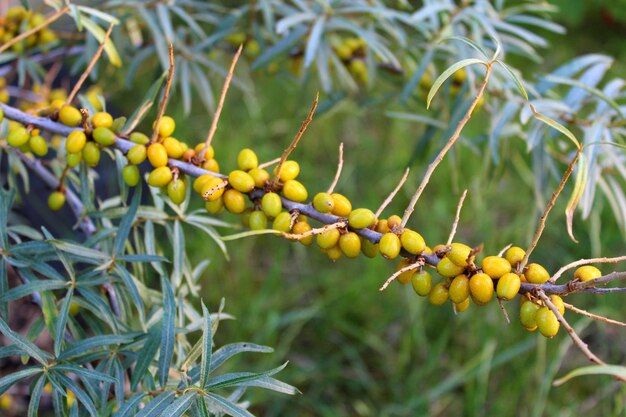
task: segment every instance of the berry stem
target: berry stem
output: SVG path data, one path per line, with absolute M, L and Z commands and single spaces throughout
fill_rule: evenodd
M 341 174 L 343 166 L 343 142 L 341 142 L 339 146 L 339 152 L 338 163 L 335 175 L 333 181 L 327 190 L 327 194 L 332 194 L 337 184 Z
M 446 246 L 447 246 L 451 245 L 452 241 L 454 238 L 460 218 L 460 213 L 465 199 L 467 194 L 467 189 L 465 189 L 461 197 L 460 198 L 458 203 L 454 221 L 447 241 Z M 508 322 L 508 318 L 507 316 L 507 320 Z
M 171 87 L 175 70 L 175 62 L 174 55 L 173 46 L 170 42 L 168 50 L 170 66 L 164 92 L 155 121 L 155 126 L 150 140 L 150 144 L 154 143 L 157 140 L 159 128 L 159 124 L 164 113 L 169 98 L 169 94 Z

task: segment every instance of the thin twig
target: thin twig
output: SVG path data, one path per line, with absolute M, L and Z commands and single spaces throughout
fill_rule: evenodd
M 43 22 L 29 30 L 18 35 L 0 46 L 0 54 L 6 50 L 15 44 L 21 41 L 31 35 L 48 26 L 55 21 L 64 15 L 69 11 L 69 6 L 66 6 L 60 9 L 56 12 L 52 14 Z
M 512 247 L 512 243 L 510 243 L 503 248 L 501 250 L 498 254 L 497 256 L 500 257 L 502 257 L 507 250 Z
M 608 324 L 612 324 L 620 326 L 626 326 L 626 323 L 619 321 L 611 319 L 598 315 L 592 313 L 582 309 L 580 309 L 568 303 L 564 303 L 564 307 L 578 314 L 586 316 L 594 319 Z
M 507 324 L 509 324 L 511 323 L 510 318 L 506 309 L 501 299 L 497 297 L 497 301 L 500 308 L 507 322 Z
M 339 148 L 339 154 L 338 163 L 335 176 L 332 183 L 331 184 L 327 190 L 327 194 L 332 194 L 337 184 L 341 174 L 343 166 L 343 142 L 341 142 Z
M 313 102 L 312 106 L 306 119 L 303 121 L 299 130 L 287 149 L 283 153 L 279 162 L 276 168 L 276 173 L 275 177 L 271 183 L 271 188 L 275 189 L 278 184 L 281 169 L 283 164 L 292 151 L 295 149 L 300 139 L 310 123 L 312 121 L 313 115 L 317 107 L 319 99 L 319 92 L 318 92 Z
M 279 162 L 281 158 L 279 157 L 277 158 L 276 158 L 261 164 L 259 164 L 257 168 L 262 169 L 266 168 L 266 167 L 270 166 Z
M 175 63 L 173 45 L 171 42 L 168 49 L 170 68 L 169 67 L 168 75 L 164 92 L 155 121 L 155 125 L 150 141 L 151 144 L 157 140 L 159 128 L 159 124 L 163 116 L 168 100 L 172 82 L 175 71 Z
M 375 214 L 375 218 L 378 219 L 386 207 L 390 204 L 406 181 L 411 168 L 407 168 L 403 176 L 394 189 L 383 202 L 379 207 Z
M 460 214 L 465 198 L 467 194 L 467 189 L 465 189 L 461 197 L 460 198 L 458 203 L 454 221 L 447 241 L 446 246 L 450 245 L 455 236 L 459 220 L 460 220 Z
M 228 73 L 225 79 L 218 104 L 206 139 L 205 144 L 200 153 L 198 159 L 202 162 L 206 151 L 209 147 L 214 136 L 224 103 L 234 72 L 238 60 L 241 54 L 243 48 L 243 44 L 241 44 L 234 56 Z
M 288 239 L 295 240 L 300 240 L 309 236 L 321 234 L 327 231 L 335 229 L 340 229 L 344 228 L 348 225 L 345 220 L 341 220 L 334 223 L 326 225 L 320 228 L 315 228 L 303 233 L 299 234 L 287 233 L 283 233 L 282 236 Z
M 481 84 L 475 97 L 463 118 L 459 122 L 454 132 L 444 147 L 440 152 L 432 163 L 428 167 L 423 179 L 406 209 L 401 223 L 401 227 L 405 226 L 414 210 L 416 203 L 427 185 L 434 171 L 441 162 L 447 153 L 452 147 L 459 137 L 463 129 L 471 117 L 472 113 L 483 94 L 487 86 L 492 69 L 492 64 L 491 62 L 486 65 L 486 71 L 483 83 Z
M 73 100 L 92 70 L 102 53 L 111 34 L 114 24 L 112 23 L 105 34 L 104 38 L 96 52 L 89 63 L 89 64 L 85 70 L 81 75 L 79 79 L 65 101 L 65 105 L 69 105 Z
M 385 282 L 379 289 L 379 291 L 383 291 L 399 276 L 403 273 L 406 272 L 416 269 L 424 265 L 424 264 L 423 260 L 418 260 L 418 261 L 400 269 L 390 276 Z
M 532 241 L 523 258 L 518 265 L 518 270 L 523 270 L 527 263 L 530 256 L 537 245 L 545 227 L 547 218 L 550 212 L 556 203 L 557 198 L 558 198 L 571 174 L 580 155 L 582 148 L 577 151 L 577 152 L 568 166 L 560 183 L 556 190 L 554 191 L 550 200 L 539 220 L 539 222 Z
M 581 259 L 570 263 L 562 267 L 554 274 L 550 280 L 550 283 L 554 283 L 562 274 L 568 270 L 579 266 L 596 263 L 615 263 L 623 261 L 626 261 L 626 256 L 619 256 L 621 257 L 607 258 L 608 257 L 585 259 Z

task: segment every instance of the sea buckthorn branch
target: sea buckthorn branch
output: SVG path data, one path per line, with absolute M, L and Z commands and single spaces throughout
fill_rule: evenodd
M 169 58 L 170 66 L 163 95 L 158 111 L 156 119 L 154 125 L 153 132 L 150 139 L 150 145 L 156 141 L 159 134 L 159 127 L 169 98 L 169 94 L 171 87 L 175 70 L 175 62 L 174 55 L 173 46 L 170 42 L 168 49 Z
M 461 196 L 457 205 L 457 209 L 455 214 L 455 218 L 447 241 L 446 246 L 450 246 L 453 240 L 456 233 L 457 227 L 460 219 L 460 215 L 463 204 L 467 194 L 467 189 L 465 189 Z
M 616 263 L 626 261 L 626 256 L 621 256 L 610 258 L 605 257 L 586 259 L 581 259 L 577 261 L 572 262 L 562 267 L 550 278 L 549 282 L 552 283 L 556 282 L 561 275 L 568 270 L 579 266 L 592 264 L 595 263 Z
M 590 312 L 576 307 L 568 303 L 564 303 L 565 308 L 570 310 L 578 314 L 586 316 L 591 318 L 608 324 L 612 324 L 620 326 L 626 326 L 626 323 L 619 321 L 611 319 L 598 315 L 594 314 Z

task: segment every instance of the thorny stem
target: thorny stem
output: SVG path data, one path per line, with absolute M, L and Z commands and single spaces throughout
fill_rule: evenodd
M 492 69 L 492 62 L 486 64 L 486 71 L 483 83 L 481 84 L 475 97 L 463 118 L 459 122 L 454 132 L 444 147 L 437 156 L 433 162 L 429 165 L 419 186 L 406 209 L 401 222 L 401 227 L 405 227 L 415 208 L 416 203 L 429 182 L 430 178 L 437 167 L 440 164 L 447 153 L 452 147 L 458 139 L 463 129 L 470 119 L 473 111 L 483 94 L 487 86 Z
M 243 48 L 243 44 L 241 44 L 233 58 L 227 75 L 224 82 L 221 93 L 217 108 L 212 121 L 204 146 L 200 152 L 198 160 L 202 161 L 206 152 L 210 145 L 216 131 L 217 126 L 228 90 L 232 79 L 237 62 L 241 54 Z
M 106 33 L 102 42 L 86 68 L 65 101 L 65 105 L 69 105 L 73 100 L 85 81 L 101 55 L 111 34 L 114 24 L 112 23 L 109 27 Z
M 163 96 L 160 105 L 158 113 L 156 118 L 152 135 L 150 141 L 151 144 L 157 140 L 159 128 L 159 124 L 162 118 L 169 98 L 169 94 L 171 87 L 175 70 L 175 62 L 174 55 L 173 46 L 170 42 L 168 51 L 169 53 L 169 60 L 170 66 Z
M 276 168 L 276 174 L 272 182 L 270 188 L 275 189 L 277 186 L 279 181 L 280 173 L 283 164 L 290 154 L 296 147 L 300 139 L 310 123 L 311 122 L 319 101 L 319 93 L 317 93 L 312 105 L 312 106 L 306 119 L 303 121 L 299 130 L 287 149 L 283 153 L 279 162 Z

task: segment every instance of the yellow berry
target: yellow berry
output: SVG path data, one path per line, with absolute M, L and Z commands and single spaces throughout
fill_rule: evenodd
M 323 251 L 327 256 L 330 260 L 334 262 L 341 258 L 342 252 L 338 245 L 336 245 L 332 247 L 324 250 Z
M 66 149 L 68 153 L 76 153 L 81 152 L 87 142 L 87 138 L 85 134 L 82 130 L 73 130 L 68 136 L 66 140 Z
M 551 301 L 557 309 L 562 316 L 565 314 L 565 305 L 563 299 L 559 296 L 554 294 L 549 296 Z
M 285 211 L 280 213 L 275 217 L 272 228 L 280 231 L 286 233 L 290 232 L 291 220 L 291 214 Z
M 472 298 L 476 304 L 481 305 L 485 305 L 489 303 L 493 297 L 494 289 L 492 278 L 488 275 L 484 273 L 479 273 L 474 275 L 470 279 L 470 291 Z
M 466 300 L 460 303 L 455 303 L 454 306 L 456 312 L 458 313 L 463 312 L 467 310 L 470 304 L 470 300 L 468 297 Z
M 72 301 L 70 304 L 69 310 L 69 314 L 73 317 L 77 316 L 80 311 L 80 305 L 77 303 Z
M 170 168 L 166 166 L 162 166 L 153 170 L 149 175 L 148 180 L 148 184 L 154 187 L 164 187 L 172 181 L 173 174 Z
M 352 211 L 349 215 L 348 220 L 350 227 L 357 229 L 361 229 L 366 228 L 373 224 L 375 220 L 375 216 L 373 212 L 366 208 L 357 208 Z
M 177 159 L 181 158 L 184 152 L 184 148 L 182 143 L 176 139 L 172 137 L 167 137 L 162 141 L 162 145 L 165 147 L 167 154 L 170 158 Z
M 316 236 L 316 242 L 320 248 L 325 249 L 335 246 L 338 242 L 340 237 L 340 233 L 338 229 L 331 229 L 325 231 L 321 233 Z
M 587 281 L 601 277 L 602 275 L 601 271 L 597 268 L 593 266 L 589 265 L 584 266 L 580 267 L 576 270 L 574 274 L 574 278 L 583 281 Z
M 316 210 L 322 213 L 329 213 L 333 211 L 334 205 L 334 200 L 331 194 L 325 192 L 317 193 L 313 199 L 313 205 Z
M 82 152 L 82 156 L 85 161 L 90 167 L 94 167 L 98 165 L 101 156 L 101 152 L 97 144 L 93 142 L 87 142 L 84 147 Z
M 404 285 L 408 284 L 411 280 L 416 270 L 412 269 L 407 271 L 406 271 L 399 274 L 396 279 L 398 282 Z M 409 266 L 412 262 L 407 258 L 403 258 L 399 263 L 396 269 L 396 273 L 397 272 L 404 268 Z
M 524 274 L 528 282 L 534 284 L 542 284 L 548 281 L 550 277 L 549 273 L 548 273 L 544 267 L 535 263 L 533 263 L 528 265 L 527 269 Z
M 296 161 L 290 160 L 285 160 L 280 169 L 280 173 L 278 175 L 277 172 L 278 167 L 274 170 L 274 174 L 279 176 L 280 181 L 285 182 L 290 180 L 294 180 L 298 175 L 300 171 L 299 165 Z
M 10 412 L 14 408 L 14 404 L 12 396 L 8 393 L 5 393 L 0 396 L 0 410 L 6 410 Z
M 215 173 L 219 173 L 220 171 L 218 161 L 212 158 L 207 160 L 202 164 L 202 168 Z
M 11 146 L 16 147 L 20 147 L 28 143 L 30 136 L 26 128 L 21 126 L 9 132 L 7 138 L 7 143 Z
M 257 168 L 258 164 L 258 159 L 256 153 L 252 150 L 248 148 L 244 148 L 239 152 L 237 160 L 239 169 L 243 171 L 248 171 L 252 169 Z
M 197 193 L 201 193 L 202 190 L 205 184 L 210 180 L 217 177 L 210 174 L 205 174 L 198 177 L 194 180 L 193 186 L 193 190 Z
M 387 219 L 380 219 L 376 222 L 375 229 L 376 231 L 382 234 L 384 234 L 390 232 L 391 230 L 388 225 L 388 223 Z
M 555 336 L 558 332 L 560 325 L 556 316 L 548 307 L 542 307 L 535 313 L 535 318 L 538 330 L 544 336 L 550 338 Z
M 101 145 L 106 146 L 110 146 L 114 144 L 116 140 L 116 136 L 114 132 L 108 128 L 102 127 L 98 127 L 93 130 L 92 136 L 95 141 Z
M 471 252 L 471 247 L 470 247 L 462 243 L 455 242 L 451 244 L 451 249 L 446 255 L 450 260 L 454 264 L 461 267 L 467 267 L 468 263 L 467 261 L 469 256 Z
M 453 278 L 463 273 L 464 272 L 464 268 L 456 265 L 451 262 L 447 257 L 443 257 L 438 263 L 436 268 L 439 274 L 445 277 L 449 278 Z
M 147 157 L 150 162 L 152 166 L 156 168 L 166 166 L 168 161 L 168 156 L 166 148 L 160 143 L 154 143 L 149 145 L 147 149 Z
M 293 180 L 288 180 L 284 183 L 282 192 L 285 197 L 290 200 L 300 203 L 306 201 L 308 197 L 308 193 L 305 187 L 299 181 L 291 179 Z
M 267 229 L 267 225 L 268 221 L 266 214 L 262 211 L 256 210 L 258 211 L 253 211 L 250 215 L 249 221 L 249 225 L 250 229 L 254 230 L 258 230 Z
M 186 195 L 186 184 L 183 180 L 179 178 L 179 179 L 170 182 L 167 187 L 167 191 L 169 199 L 175 204 L 180 204 L 185 201 Z
M 404 229 L 400 237 L 401 243 L 403 248 L 408 252 L 415 255 L 421 253 L 425 249 L 426 245 L 424 240 L 422 236 L 418 233 L 412 230 L 408 229 Z
M 81 124 L 83 116 L 80 111 L 76 108 L 72 106 L 65 106 L 60 108 L 58 116 L 59 116 L 59 121 L 64 124 L 68 126 L 77 126 Z
M 449 296 L 449 292 L 447 288 L 442 283 L 438 283 L 433 287 L 428 296 L 429 298 L 429 302 L 433 305 L 442 305 L 448 300 Z
M 505 257 L 509 263 L 513 266 L 517 266 L 518 263 L 523 259 L 525 255 L 525 251 L 521 248 L 516 246 L 513 246 L 506 251 L 505 256 Z
M 92 116 L 91 123 L 94 128 L 102 127 L 106 128 L 110 128 L 113 124 L 113 119 L 111 115 L 109 113 L 105 112 L 97 112 Z
M 218 214 L 222 212 L 224 208 L 224 206 L 223 199 L 220 198 L 213 201 L 206 201 L 205 204 L 205 208 L 209 213 L 214 214 Z
M 228 180 L 231 187 L 243 193 L 248 193 L 254 189 L 254 181 L 252 177 L 247 173 L 243 171 L 239 170 L 233 170 L 229 175 Z
M 346 197 L 341 194 L 337 193 L 332 193 L 331 195 L 333 199 L 334 206 L 331 213 L 340 217 L 346 217 L 350 214 L 352 210 L 352 206 L 350 201 Z
M 312 230 L 312 227 L 306 222 L 298 222 L 293 226 L 292 233 L 297 235 L 304 234 Z M 314 239 L 314 235 L 309 235 L 305 237 L 298 240 L 302 245 L 308 246 L 312 244 Z
M 203 156 L 204 160 L 209 160 L 214 158 L 215 154 L 214 148 L 210 144 L 207 148 L 204 143 L 199 143 L 195 148 L 195 154 L 198 155 L 206 148 Z
M 449 295 L 452 302 L 456 304 L 461 303 L 468 299 L 470 294 L 469 279 L 466 274 L 462 274 L 455 277 L 452 281 L 449 288 Z
M 122 170 L 123 179 L 128 186 L 134 187 L 139 183 L 140 177 L 139 168 L 135 165 L 126 165 Z
M 391 215 L 387 220 L 388 227 L 392 230 L 400 226 L 401 224 L 402 219 L 397 215 Z
M 412 275 L 411 281 L 414 291 L 420 296 L 426 296 L 430 294 L 432 286 L 432 278 L 429 272 L 425 270 L 421 270 Z
M 505 300 L 512 300 L 518 293 L 521 286 L 521 279 L 517 274 L 509 272 L 500 277 L 497 284 L 496 291 L 498 298 Z
M 392 233 L 385 233 L 379 242 L 379 249 L 382 256 L 388 259 L 395 259 L 399 254 L 401 249 L 401 245 L 400 238 L 396 234 Z
M 254 168 L 247 172 L 253 178 L 254 182 L 254 183 L 257 188 L 261 188 L 265 187 L 265 186 L 270 179 L 270 175 L 269 174 L 265 169 L 259 168 Z
M 145 145 L 149 143 L 150 139 L 149 137 L 144 134 L 140 132 L 134 132 L 129 136 L 129 140 L 134 143 L 141 145 Z
M 224 180 L 216 177 L 212 177 L 205 182 L 200 192 L 201 195 L 204 200 L 213 201 L 219 199 L 224 193 L 224 187 L 223 186 Z
M 279 195 L 273 192 L 269 192 L 264 195 L 261 201 L 261 206 L 266 215 L 273 218 L 277 216 L 282 210 L 282 203 L 281 199 Z
M 169 116 L 163 115 L 159 122 L 158 129 L 158 133 L 160 137 L 168 137 L 172 135 L 175 129 L 175 121 Z
M 354 258 L 358 257 L 361 251 L 361 242 L 360 238 L 356 233 L 352 232 L 347 232 L 349 233 L 342 234 L 339 239 L 339 246 L 343 254 L 348 258 Z
M 364 255 L 369 258 L 372 258 L 376 257 L 379 253 L 379 245 L 370 241 L 370 240 L 361 237 L 361 248 Z
M 29 146 L 33 153 L 39 156 L 45 156 L 48 152 L 48 144 L 42 136 L 38 135 L 35 135 L 30 138 L 29 142 Z
M 128 161 L 132 164 L 136 165 L 140 164 L 146 160 L 147 154 L 147 148 L 143 145 L 135 145 L 128 151 L 127 156 Z
M 71 168 L 75 167 L 79 165 L 82 159 L 82 152 L 78 152 L 80 153 L 68 153 L 66 156 L 66 160 L 67 166 L 71 167 Z
M 54 191 L 49 195 L 48 200 L 48 206 L 51 210 L 56 211 L 60 210 L 64 205 L 66 200 L 65 194 L 62 192 L 58 191 Z
M 222 197 L 223 203 L 226 209 L 230 212 L 236 214 L 241 214 L 245 209 L 246 202 L 244 194 L 234 189 L 229 189 L 224 192 Z
M 497 256 L 487 256 L 482 262 L 482 268 L 483 272 L 490 276 L 491 278 L 496 279 L 511 271 L 511 264 L 504 258 Z

